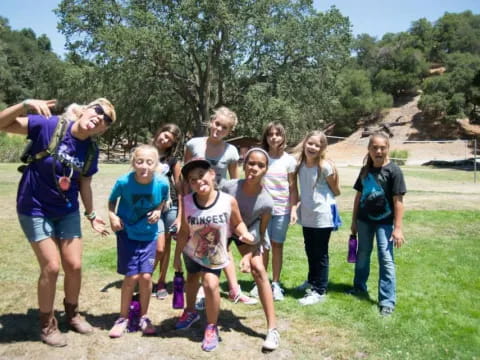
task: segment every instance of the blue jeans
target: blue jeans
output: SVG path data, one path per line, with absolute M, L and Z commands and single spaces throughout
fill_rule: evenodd
M 394 307 L 396 300 L 396 286 L 395 267 L 393 253 L 393 241 L 390 240 L 393 229 L 393 225 L 371 223 L 357 220 L 358 240 L 358 245 L 357 260 L 355 266 L 354 287 L 359 290 L 363 291 L 367 291 L 367 282 L 370 271 L 370 259 L 373 246 L 373 241 L 375 235 L 376 237 L 379 268 L 378 300 L 380 307 L 385 306 Z

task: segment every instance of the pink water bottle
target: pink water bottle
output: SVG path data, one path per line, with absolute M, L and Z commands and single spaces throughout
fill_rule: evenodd
M 173 281 L 173 296 L 172 305 L 174 309 L 183 309 L 184 307 L 184 281 L 183 272 L 175 272 L 175 275 Z
M 356 263 L 356 261 L 357 255 L 356 257 L 357 251 L 357 239 L 356 235 L 351 234 L 349 238 L 348 252 L 347 261 L 350 263 Z

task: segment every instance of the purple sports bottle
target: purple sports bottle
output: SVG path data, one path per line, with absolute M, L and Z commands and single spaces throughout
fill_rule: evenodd
M 173 296 L 172 305 L 174 309 L 183 309 L 184 307 L 184 281 L 183 272 L 175 272 L 175 275 L 173 281 Z
M 140 311 L 141 307 L 139 300 L 138 302 L 138 297 L 134 296 L 131 302 L 129 307 L 128 320 L 129 320 L 128 325 L 128 329 L 127 327 L 128 332 L 135 332 L 139 330 Z
M 356 261 L 357 255 L 356 257 L 357 251 L 357 239 L 356 235 L 350 235 L 349 240 L 348 250 L 348 254 L 347 261 L 350 263 L 356 263 Z

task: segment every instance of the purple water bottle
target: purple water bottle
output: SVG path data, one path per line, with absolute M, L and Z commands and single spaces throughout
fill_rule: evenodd
M 128 320 L 129 320 L 128 325 L 128 332 L 135 332 L 139 330 L 139 326 L 140 314 L 141 306 L 139 301 L 138 300 L 138 295 L 136 298 L 135 294 L 131 302 L 129 307 Z
M 183 309 L 184 307 L 184 281 L 183 272 L 175 272 L 175 275 L 173 281 L 173 296 L 172 305 L 174 309 Z
M 356 261 L 357 255 L 356 257 L 357 251 L 357 239 L 356 235 L 351 234 L 349 238 L 348 254 L 347 261 L 350 263 L 356 263 Z

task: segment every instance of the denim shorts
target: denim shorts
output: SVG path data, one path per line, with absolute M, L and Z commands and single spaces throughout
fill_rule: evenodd
M 19 223 L 26 237 L 29 242 L 38 242 L 50 238 L 63 240 L 66 239 L 82 238 L 80 215 L 78 210 L 71 213 L 60 217 L 50 218 L 39 216 L 31 216 L 20 214 L 18 214 Z
M 159 221 L 159 233 L 162 233 L 167 232 L 170 227 L 174 222 L 175 221 L 178 214 L 178 208 L 174 206 L 172 206 L 167 210 L 162 213 L 161 218 L 162 221 Z
M 273 215 L 271 218 L 267 229 L 269 238 L 271 242 L 280 243 L 284 243 L 286 239 L 286 235 L 288 228 L 290 220 L 290 214 L 286 214 L 284 215 Z
M 142 241 L 132 240 L 128 238 L 126 231 L 122 230 L 122 231 L 117 232 L 117 273 L 127 276 L 131 276 L 143 273 L 153 273 L 153 269 L 156 253 L 157 240 L 149 241 Z
M 221 272 L 222 269 L 211 269 L 203 266 L 199 264 L 193 260 L 188 256 L 184 254 L 183 255 L 184 261 L 187 272 L 191 274 L 195 274 L 200 272 L 209 273 L 216 274 L 214 275 L 220 276 Z

